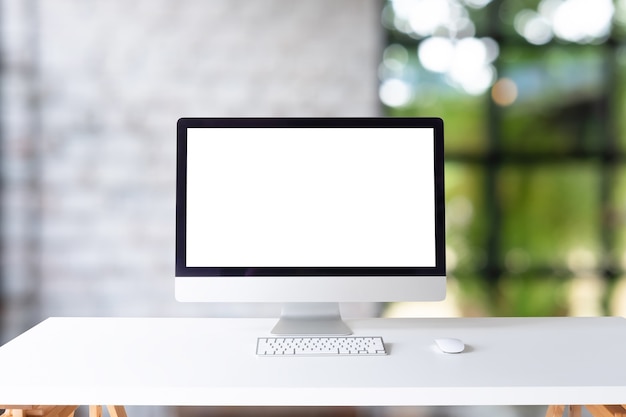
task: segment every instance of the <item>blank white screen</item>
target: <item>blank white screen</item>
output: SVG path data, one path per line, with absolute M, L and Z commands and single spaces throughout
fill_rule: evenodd
M 435 267 L 434 142 L 432 128 L 189 128 L 187 134 L 186 262 L 188 267 Z

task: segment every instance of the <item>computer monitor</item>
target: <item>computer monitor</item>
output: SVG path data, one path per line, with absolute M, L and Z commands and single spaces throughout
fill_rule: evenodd
M 350 330 L 341 319 L 338 302 L 438 301 L 446 297 L 443 141 L 443 121 L 437 118 L 181 118 L 177 126 L 176 261 L 175 294 L 179 302 L 251 302 L 284 303 L 279 322 L 272 332 L 280 334 L 350 334 Z

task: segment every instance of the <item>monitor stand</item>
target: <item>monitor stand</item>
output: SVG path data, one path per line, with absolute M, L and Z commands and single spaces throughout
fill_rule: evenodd
M 281 315 L 278 322 L 272 330 L 272 334 L 283 335 L 348 335 L 352 334 L 351 329 L 342 320 L 338 303 L 285 303 L 282 308 Z

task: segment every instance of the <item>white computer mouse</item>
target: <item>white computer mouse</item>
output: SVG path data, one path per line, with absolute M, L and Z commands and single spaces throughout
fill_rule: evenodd
M 435 338 L 435 344 L 442 352 L 447 353 L 458 353 L 462 352 L 465 348 L 464 343 L 460 339 L 452 338 Z

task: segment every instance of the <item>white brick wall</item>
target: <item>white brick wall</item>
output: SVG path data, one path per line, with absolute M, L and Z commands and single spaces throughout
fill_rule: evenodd
M 4 162 L 4 242 L 9 249 L 4 268 L 5 290 L 9 303 L 4 315 L 6 338 L 14 335 L 41 318 L 52 315 L 170 315 L 242 313 L 241 307 L 178 304 L 173 298 L 175 152 L 175 122 L 181 116 L 372 116 L 378 114 L 377 71 L 381 41 L 379 0 L 3 0 L 3 47 L 7 69 L 3 83 Z

